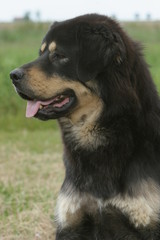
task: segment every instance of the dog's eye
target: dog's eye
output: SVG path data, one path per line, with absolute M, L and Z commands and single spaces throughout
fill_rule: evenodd
M 50 58 L 51 62 L 59 61 L 67 59 L 66 56 L 65 56 L 62 54 L 55 52 L 51 54 L 50 53 Z

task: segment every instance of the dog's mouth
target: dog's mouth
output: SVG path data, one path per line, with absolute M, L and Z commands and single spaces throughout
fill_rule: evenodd
M 63 116 L 68 113 L 71 108 L 75 105 L 76 101 L 76 97 L 73 90 L 67 90 L 64 92 L 59 94 L 52 98 L 48 100 L 32 100 L 28 98 L 28 97 L 21 93 L 18 93 L 22 96 L 20 97 L 27 99 L 26 116 L 28 118 L 34 117 L 38 118 L 42 120 L 55 119 Z

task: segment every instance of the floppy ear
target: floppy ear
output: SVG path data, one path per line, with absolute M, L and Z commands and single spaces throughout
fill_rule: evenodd
M 78 37 L 79 45 L 79 50 L 77 68 L 77 73 L 80 80 L 85 82 L 96 78 L 98 74 L 104 71 L 108 64 L 113 63 L 116 65 L 120 65 L 123 61 L 125 54 L 125 47 L 123 41 L 120 36 L 117 32 L 114 32 L 107 28 L 107 26 L 101 24 L 101 25 L 92 26 L 88 24 L 86 27 L 86 24 L 80 27 L 77 37 Z

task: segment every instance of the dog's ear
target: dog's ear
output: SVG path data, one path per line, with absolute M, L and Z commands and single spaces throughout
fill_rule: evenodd
M 79 44 L 78 60 L 77 67 L 77 73 L 80 80 L 85 82 L 96 78 L 98 74 L 99 74 L 104 71 L 108 64 L 120 65 L 123 61 L 125 56 L 125 47 L 123 41 L 118 33 L 113 31 L 113 30 L 108 29 L 107 26 L 103 25 L 92 26 L 88 24 L 86 27 L 86 24 L 81 26 L 77 35 L 77 37 Z

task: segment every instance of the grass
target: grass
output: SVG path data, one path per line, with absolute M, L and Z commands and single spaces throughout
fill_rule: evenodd
M 64 172 L 63 165 L 61 160 L 62 154 L 59 133 L 57 130 L 50 134 L 50 130 L 43 131 L 28 131 L 24 130 L 10 133 L 1 131 L 0 140 L 0 150 L 1 154 L 0 161 L 0 235 L 0 240 L 39 239 L 54 239 L 54 215 L 55 201 L 63 178 Z
M 0 118 L 0 214 L 0 240 L 54 240 L 54 211 L 56 199 L 64 176 L 64 170 L 62 160 L 62 149 L 59 132 L 55 121 L 42 122 L 35 119 L 25 119 L 25 107 L 26 103 L 17 96 L 13 88 L 9 76 L 9 72 L 13 69 L 37 57 L 41 41 L 50 24 L 21 23 L 17 24 L 0 24 L 0 107 L 1 111 Z M 142 42 L 144 46 L 144 51 L 145 57 L 151 68 L 151 72 L 158 89 L 160 93 L 160 59 L 159 55 L 160 49 L 160 23 L 136 23 L 123 23 L 123 26 L 134 39 Z
M 144 49 L 144 56 L 148 64 L 149 64 L 151 73 L 154 81 L 157 87 L 159 94 L 160 92 L 160 58 L 158 53 L 160 53 L 160 22 L 132 22 L 130 23 L 126 23 L 125 22 L 124 27 L 132 38 L 140 42 L 141 42 L 142 45 Z

